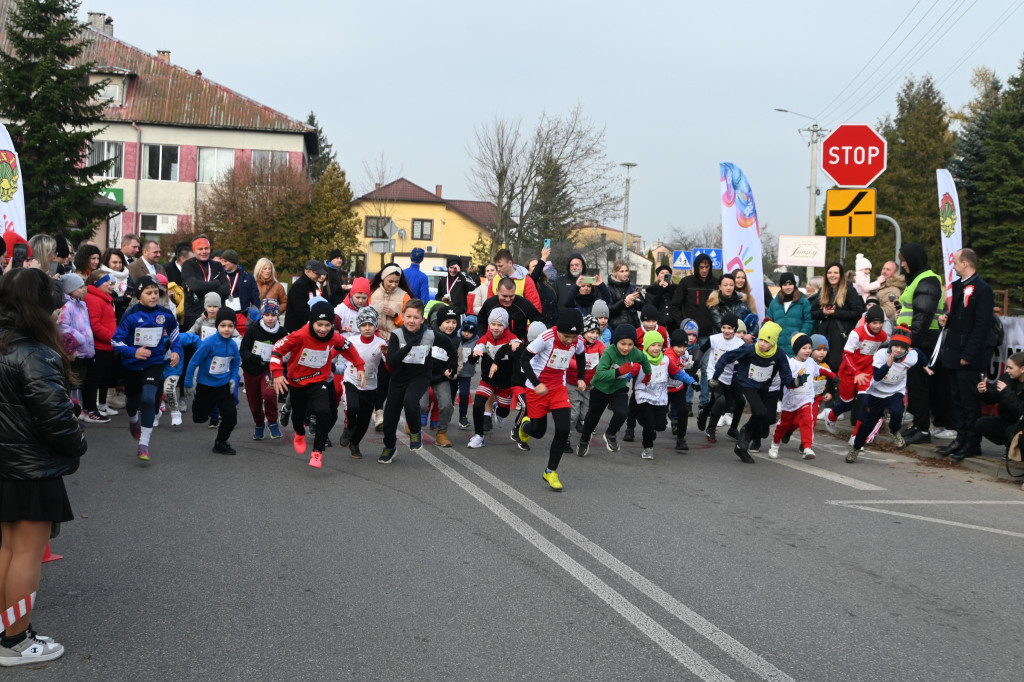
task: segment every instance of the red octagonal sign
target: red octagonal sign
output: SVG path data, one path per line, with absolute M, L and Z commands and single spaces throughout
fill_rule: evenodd
M 837 185 L 847 187 L 867 187 L 886 170 L 886 140 L 867 124 L 845 124 L 838 127 L 824 139 L 822 151 L 822 170 L 832 178 Z

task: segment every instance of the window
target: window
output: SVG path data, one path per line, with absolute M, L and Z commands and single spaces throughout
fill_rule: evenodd
M 107 103 L 115 105 L 120 105 L 120 83 L 116 82 L 107 82 L 99 91 L 96 97 L 97 101 L 101 103 Z
M 177 215 L 145 214 L 140 214 L 140 233 L 143 241 L 149 238 L 159 241 L 161 235 L 174 234 L 177 232 Z
M 93 166 L 109 160 L 110 164 L 96 175 L 100 177 L 115 178 L 123 178 L 123 143 L 108 141 L 95 140 L 91 143 L 88 158 L 88 165 Z
M 387 239 L 388 237 L 385 229 L 388 222 L 388 217 L 368 217 L 365 218 L 365 237 L 373 239 Z
M 413 219 L 412 224 L 412 239 L 417 240 L 424 240 L 428 241 L 432 240 L 432 234 L 433 220 Z
M 283 165 L 287 166 L 289 162 L 289 154 L 285 151 L 277 151 L 253 150 L 252 155 L 252 159 L 253 167 L 264 165 Z
M 226 172 L 233 170 L 234 166 L 234 149 L 201 147 L 199 151 L 197 181 L 201 183 L 214 183 L 220 180 Z
M 179 150 L 177 145 L 154 145 L 148 144 L 144 146 L 143 161 L 143 179 L 170 181 L 178 181 L 178 168 Z

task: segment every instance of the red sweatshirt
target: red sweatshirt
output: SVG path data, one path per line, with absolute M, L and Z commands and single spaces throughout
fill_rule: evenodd
M 885 330 L 879 330 L 878 334 L 872 334 L 868 328 L 866 320 L 861 320 L 857 327 L 849 335 L 843 353 L 843 357 L 838 374 L 841 383 L 845 381 L 852 382 L 856 375 L 865 373 L 871 375 L 873 371 L 872 365 L 874 354 L 888 338 Z M 866 388 L 869 382 L 864 382 L 861 387 Z
M 663 338 L 663 350 L 669 346 L 669 336 L 667 330 L 664 326 L 659 325 L 654 331 L 658 331 Z M 643 349 L 643 335 L 647 332 L 642 325 L 637 328 L 637 336 L 636 347 L 642 349 Z
M 270 368 L 274 378 L 285 375 L 284 368 L 287 363 L 287 378 L 290 386 L 301 386 L 330 380 L 332 376 L 332 361 L 336 355 L 340 354 L 359 370 L 364 370 L 364 361 L 354 346 L 343 336 L 336 331 L 324 341 L 312 334 L 308 324 L 281 339 L 274 345 L 270 362 Z
M 598 338 L 593 344 L 587 344 L 584 340 L 587 365 L 585 369 L 584 378 L 585 383 L 589 386 L 601 356 L 605 349 L 605 344 Z M 578 374 L 575 355 L 570 360 L 567 376 L 568 385 L 572 386 L 576 384 L 578 380 Z
M 88 310 L 96 350 L 112 351 L 111 339 L 117 329 L 117 325 L 112 298 L 108 293 L 90 285 L 87 289 L 85 300 Z

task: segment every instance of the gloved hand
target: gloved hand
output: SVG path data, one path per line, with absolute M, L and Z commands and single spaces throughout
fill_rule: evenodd
M 631 372 L 634 376 L 639 376 L 643 366 L 639 363 L 632 363 L 632 367 Z
M 236 390 L 237 384 L 236 380 L 233 379 L 229 381 L 229 389 L 232 394 L 234 394 Z
M 186 386 L 183 391 L 183 397 L 191 403 L 195 400 L 196 391 L 194 386 Z
M 633 375 L 631 373 L 627 373 L 627 374 L 621 376 L 627 380 L 627 382 L 631 381 L 633 379 Z
M 632 363 L 625 363 L 619 367 L 618 372 L 621 376 L 632 375 L 633 371 L 632 369 L 633 365 Z
M 719 380 L 714 378 L 712 378 L 708 380 L 708 384 L 709 388 L 714 389 L 718 388 L 720 384 Z
M 810 376 L 806 374 L 800 374 L 795 379 L 795 383 L 797 387 L 804 386 L 802 385 L 806 384 Z

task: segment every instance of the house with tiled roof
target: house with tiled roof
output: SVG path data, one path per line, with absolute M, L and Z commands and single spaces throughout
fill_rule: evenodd
M 316 152 L 316 131 L 305 123 L 274 110 L 204 77 L 199 70 L 193 71 L 172 64 L 170 51 L 147 52 L 115 37 L 112 19 L 101 12 L 90 12 L 81 36 L 87 43 L 79 61 L 95 65 L 90 74 L 90 83 L 106 82 L 101 97 L 104 103 L 102 129 L 90 150 L 90 163 L 111 158 L 113 162 L 106 175 L 114 180 L 106 195 L 127 207 L 125 212 L 110 221 L 108 235 L 96 235 L 112 245 L 119 243 L 122 234 L 139 233 L 145 238 L 190 231 L 197 201 L 204 191 L 228 170 L 258 163 L 278 163 L 304 167 Z M 0 0 L 0 48 L 11 51 L 6 37 L 7 15 L 15 0 Z
M 429 261 L 443 264 L 445 256 L 456 255 L 463 259 L 464 266 L 469 267 L 472 249 L 480 236 L 489 239 L 497 221 L 497 209 L 492 202 L 448 199 L 443 196 L 442 185 L 436 185 L 434 193 L 403 178 L 399 178 L 357 198 L 352 205 L 363 222 L 362 240 L 364 250 L 371 252 L 368 270 L 372 272 L 393 257 L 398 263 L 415 248 L 419 247 L 432 256 Z M 394 249 L 387 244 L 389 223 L 393 223 Z M 434 267 L 424 260 L 425 270 Z

